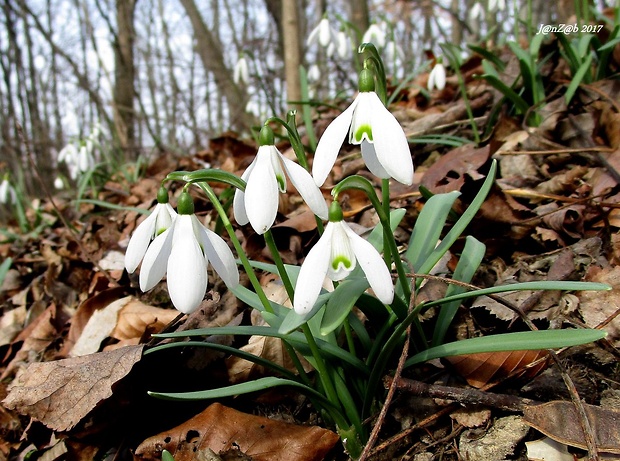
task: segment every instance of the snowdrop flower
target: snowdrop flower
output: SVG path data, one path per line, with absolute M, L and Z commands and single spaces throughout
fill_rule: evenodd
M 321 76 L 320 67 L 316 64 L 312 64 L 309 69 L 307 74 L 308 80 L 312 82 L 316 82 L 320 80 Z
M 476 2 L 472 8 L 469 13 L 469 19 L 472 23 L 476 21 L 477 20 L 483 20 L 484 18 L 484 10 L 482 6 L 479 2 Z
M 506 5 L 505 0 L 489 0 L 488 6 L 489 10 L 489 11 L 494 12 L 498 10 L 500 11 L 504 11 L 506 7 Z
M 310 33 L 307 40 L 307 45 L 310 46 L 317 42 L 322 46 L 325 47 L 329 46 L 333 39 L 335 34 L 327 18 L 323 17 L 319 23 Z
M 237 190 L 234 197 L 233 206 L 236 221 L 241 225 L 249 223 L 258 234 L 264 234 L 273 224 L 277 214 L 279 199 L 278 192 L 286 193 L 286 175 L 292 183 L 313 212 L 322 219 L 327 219 L 328 212 L 326 203 L 320 190 L 308 172 L 301 166 L 283 156 L 274 144 L 274 133 L 267 125 L 262 127 L 259 137 L 260 145 L 256 157 L 243 174 L 241 178 L 246 182 L 245 192 Z
M 385 57 L 384 61 L 391 64 L 404 61 L 405 57 L 402 49 L 395 41 L 391 40 L 386 45 L 384 52 Z
M 349 132 L 349 143 L 361 145 L 362 156 L 369 170 L 376 176 L 383 178 L 391 177 L 406 185 L 411 185 L 413 181 L 413 164 L 409 147 L 404 131 L 397 120 L 382 103 L 374 90 L 375 86 L 373 73 L 369 69 L 365 69 L 360 72 L 359 87 L 359 93 L 351 105 L 329 125 L 320 139 L 315 153 L 312 174 L 317 185 L 321 186 L 325 181 L 335 162 L 338 153 L 345 137 Z
M 61 176 L 57 176 L 54 181 L 54 187 L 55 189 L 60 190 L 64 189 L 65 185 L 63 178 Z
M 302 264 L 295 289 L 294 310 L 301 315 L 311 311 L 320 293 L 325 277 L 335 281 L 340 281 L 347 277 L 355 268 L 359 264 L 376 296 L 383 303 L 390 304 L 394 296 L 394 289 L 390 273 L 383 259 L 374 247 L 367 241 L 355 233 L 343 219 L 342 211 L 338 202 L 334 201 L 330 206 L 329 215 L 329 221 L 320 239 L 310 251 Z
M 446 71 L 443 65 L 441 56 L 437 60 L 435 65 L 429 74 L 427 87 L 430 92 L 435 88 L 442 91 L 445 87 L 446 81 Z
M 350 57 L 352 52 L 350 40 L 348 36 L 345 31 L 339 31 L 336 36 L 334 40 L 330 43 L 327 49 L 327 53 L 328 57 L 332 57 L 336 51 L 338 55 L 341 59 L 346 59 Z
M 168 192 L 166 188 L 162 186 L 159 190 L 157 196 L 157 204 L 151 214 L 143 221 L 138 225 L 129 242 L 125 255 L 125 266 L 129 274 L 134 272 L 143 258 L 149 246 L 154 239 L 170 227 L 177 216 L 177 214 L 168 202 Z
M 245 55 L 241 55 L 241 56 L 235 65 L 234 70 L 233 79 L 236 84 L 240 84 L 241 82 L 245 83 L 249 83 L 249 70 L 248 63 L 245 57 Z
M 362 39 L 362 43 L 372 43 L 378 48 L 384 48 L 386 41 L 386 35 L 384 30 L 380 26 L 376 24 L 372 24 L 367 30 L 364 34 Z
M 142 263 L 140 275 L 140 287 L 142 291 L 151 290 L 166 274 L 169 294 L 176 309 L 187 314 L 196 310 L 200 305 L 204 297 L 208 283 L 207 266 L 209 262 L 230 289 L 239 284 L 239 275 L 232 251 L 221 237 L 208 229 L 200 222 L 194 213 L 193 199 L 187 192 L 183 192 L 178 201 L 178 215 L 172 222 L 171 226 L 155 238 L 147 250 Z
M 5 204 L 12 205 L 17 202 L 17 196 L 16 192 L 14 188 L 9 181 L 7 177 L 5 177 L 0 184 L 0 204 Z

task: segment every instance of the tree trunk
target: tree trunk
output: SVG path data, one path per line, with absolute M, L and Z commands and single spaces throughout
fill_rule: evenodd
M 356 28 L 359 32 L 358 45 L 361 40 L 362 36 L 369 27 L 370 23 L 369 15 L 368 0 L 350 0 L 351 14 L 351 22 Z
M 297 0 L 283 0 L 282 5 L 282 30 L 284 35 L 287 39 L 284 42 L 284 57 L 285 75 L 288 101 L 301 101 L 301 96 L 300 73 L 299 69 L 301 64 L 301 52 L 299 28 L 299 13 Z M 299 109 L 298 104 L 292 107 Z
M 251 119 L 245 111 L 245 105 L 247 97 L 233 81 L 231 72 L 226 66 L 221 48 L 203 20 L 194 0 L 180 0 L 191 22 L 196 42 L 196 49 L 205 70 L 206 75 L 212 74 L 218 91 L 225 99 L 230 118 L 229 122 L 230 128 L 242 132 L 248 130 L 251 126 Z
M 135 74 L 135 69 L 133 45 L 135 37 L 134 24 L 134 17 L 136 0 L 116 0 L 117 33 L 115 37 L 114 47 L 115 61 L 115 78 L 113 94 L 114 106 L 114 122 L 116 130 L 118 146 L 125 158 L 131 159 L 135 158 L 136 147 L 135 132 L 135 116 L 134 105 L 136 93 L 134 84 Z

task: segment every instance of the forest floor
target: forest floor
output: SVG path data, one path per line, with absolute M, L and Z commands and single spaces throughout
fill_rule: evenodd
M 481 185 L 494 158 L 499 166 L 496 184 L 466 233 L 486 244 L 487 254 L 473 284 L 484 287 L 508 281 L 579 280 L 608 283 L 613 291 L 507 295 L 538 328 L 603 328 L 609 335 L 597 343 L 557 351 L 557 362 L 544 353 L 492 355 L 465 363 L 435 361 L 405 372 L 401 380 L 385 382 L 398 388 L 370 459 L 465 460 L 539 459 L 557 460 L 587 458 L 587 443 L 573 398 L 585 402 L 590 434 L 602 457 L 620 458 L 620 397 L 620 232 L 620 80 L 603 80 L 581 87 L 567 108 L 563 94 L 568 82 L 566 67 L 557 54 L 542 69 L 549 99 L 539 110 L 543 123 L 531 128 L 501 106 L 501 94 L 472 75 L 482 73 L 480 57 L 472 57 L 463 67 L 470 100 L 482 138 L 478 146 L 468 143 L 456 148 L 438 144 L 411 144 L 416 168 L 414 186 L 392 185 L 392 207 L 408 210 L 395 234 L 404 247 L 425 200 L 418 191 L 421 184 L 433 193 L 460 191 L 455 213 L 462 212 Z M 40 232 L 0 244 L 0 259 L 13 258 L 0 292 L 0 399 L 0 459 L 79 460 L 159 459 L 165 447 L 180 461 L 192 459 L 346 459 L 339 441 L 322 424 L 305 399 L 292 391 L 267 392 L 212 402 L 171 402 L 148 397 L 149 390 L 174 392 L 215 388 L 258 371 L 217 354 L 175 349 L 145 356 L 142 352 L 157 341 L 150 336 L 154 332 L 250 322 L 248 308 L 226 291 L 223 283 L 211 276 L 207 298 L 198 312 L 178 320 L 163 283 L 147 294 L 141 293 L 123 266 L 124 249 L 142 215 L 131 208 L 152 209 L 160 182 L 170 171 L 214 167 L 241 174 L 256 153 L 256 145 L 229 133 L 211 141 L 207 149 L 179 159 L 165 153 L 153 160 L 140 181 L 131 185 L 118 178 L 107 183 L 96 198 L 119 209 L 92 202 L 77 204 L 65 193 L 40 200 L 50 225 Z M 391 108 L 409 137 L 449 135 L 472 139 L 471 125 L 454 76 L 428 100 L 420 90 L 426 75 L 399 94 Z M 286 263 L 299 264 L 317 236 L 316 224 L 294 193 L 282 202 L 274 235 Z M 457 339 L 525 329 L 520 316 L 485 297 L 461 307 L 449 337 Z M 351 192 L 344 201 L 346 216 L 362 229 L 374 227 L 378 220 L 365 197 Z M 333 184 L 349 174 L 366 174 L 357 149 L 346 145 L 329 180 Z M 263 240 L 247 226 L 237 230 L 250 259 L 271 261 Z M 338 112 L 321 107 L 314 128 L 319 135 Z M 215 220 L 210 204 L 197 196 L 196 209 L 201 219 Z M 516 62 L 506 54 L 507 72 L 518 72 Z M 453 248 L 448 267 L 453 268 L 462 241 Z M 441 284 L 428 288 L 426 296 L 446 288 Z M 273 277 L 263 276 L 262 283 L 273 287 Z M 290 154 L 286 142 L 278 147 Z M 423 321 L 432 322 L 432 311 Z M 241 347 L 242 340 L 228 341 Z

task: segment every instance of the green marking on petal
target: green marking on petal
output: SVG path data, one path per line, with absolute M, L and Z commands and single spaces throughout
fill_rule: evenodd
M 331 263 L 333 271 L 337 271 L 339 266 L 342 264 L 347 270 L 351 268 L 352 266 L 352 262 L 345 256 L 339 255 L 334 258 Z
M 370 125 L 366 124 L 365 124 L 358 126 L 354 134 L 354 139 L 357 143 L 361 143 L 363 137 L 365 133 L 368 139 L 371 143 L 373 140 L 372 129 Z
M 286 182 L 285 177 L 279 174 L 276 174 L 276 179 L 278 184 L 279 190 L 283 192 L 286 191 Z

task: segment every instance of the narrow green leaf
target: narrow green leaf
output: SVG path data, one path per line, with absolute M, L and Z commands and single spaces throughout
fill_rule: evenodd
M 424 206 L 419 216 L 416 221 L 405 256 L 415 271 L 417 272 L 428 258 L 435 248 L 450 212 L 454 203 L 461 193 L 457 191 L 444 194 L 438 194 L 431 197 Z
M 592 70 L 591 69 L 593 54 L 590 54 L 579 68 L 574 76 L 571 81 L 567 89 L 565 96 L 566 104 L 569 105 L 573 97 L 579 86 L 586 77 L 588 71 Z M 587 81 L 584 83 L 588 83 Z
M 503 82 L 496 76 L 489 74 L 485 74 L 480 77 L 485 79 L 488 83 L 503 94 L 515 107 L 518 113 L 524 114 L 529 110 L 530 104 L 518 94 L 510 87 Z
M 453 275 L 453 279 L 465 283 L 469 283 L 478 269 L 486 251 L 486 246 L 473 237 L 467 236 L 465 246 Z M 442 305 L 440 310 L 435 328 L 433 334 L 432 345 L 439 345 L 443 343 L 445 335 L 457 311 L 461 301 L 457 300 Z M 458 285 L 450 284 L 446 292 L 446 297 L 456 294 L 465 292 L 466 288 Z
M 486 60 L 492 62 L 495 66 L 500 72 L 504 71 L 506 64 L 500 59 L 498 55 L 487 49 L 476 45 L 468 44 L 468 48 L 480 55 Z M 483 64 L 484 67 L 484 61 Z
M 349 276 L 348 278 L 340 283 L 327 303 L 320 328 L 321 335 L 326 335 L 330 333 L 340 326 L 349 314 L 360 296 L 370 286 L 365 278 L 353 277 Z
M 425 308 L 431 307 L 455 300 L 460 300 L 475 297 L 514 291 L 533 290 L 549 290 L 572 291 L 607 291 L 612 288 L 608 285 L 599 283 L 587 282 L 565 281 L 535 281 L 531 282 L 526 282 L 502 285 L 457 294 L 434 301 L 429 302 L 425 304 Z
M 561 348 L 584 344 L 599 340 L 607 336 L 605 331 L 591 329 L 566 329 L 562 330 L 548 330 L 520 332 L 486 336 L 448 343 L 428 349 L 417 354 L 406 361 L 406 367 L 425 362 L 429 360 L 451 356 L 488 352 L 495 352 L 519 350 L 533 350 Z
M 458 238 L 462 235 L 466 228 L 473 219 L 482 205 L 488 194 L 494 182 L 497 168 L 497 161 L 493 160 L 486 178 L 478 193 L 459 219 L 445 236 L 441 242 L 426 259 L 419 270 L 420 273 L 427 274 L 435 265 Z
M 173 393 L 169 393 L 150 391 L 147 393 L 154 397 L 169 400 L 178 401 L 214 399 L 235 396 L 270 389 L 277 387 L 286 386 L 297 388 L 303 393 L 322 402 L 324 405 L 333 406 L 324 396 L 313 389 L 303 384 L 293 380 L 274 377 L 266 377 L 251 381 L 232 385 L 222 388 L 191 392 Z

